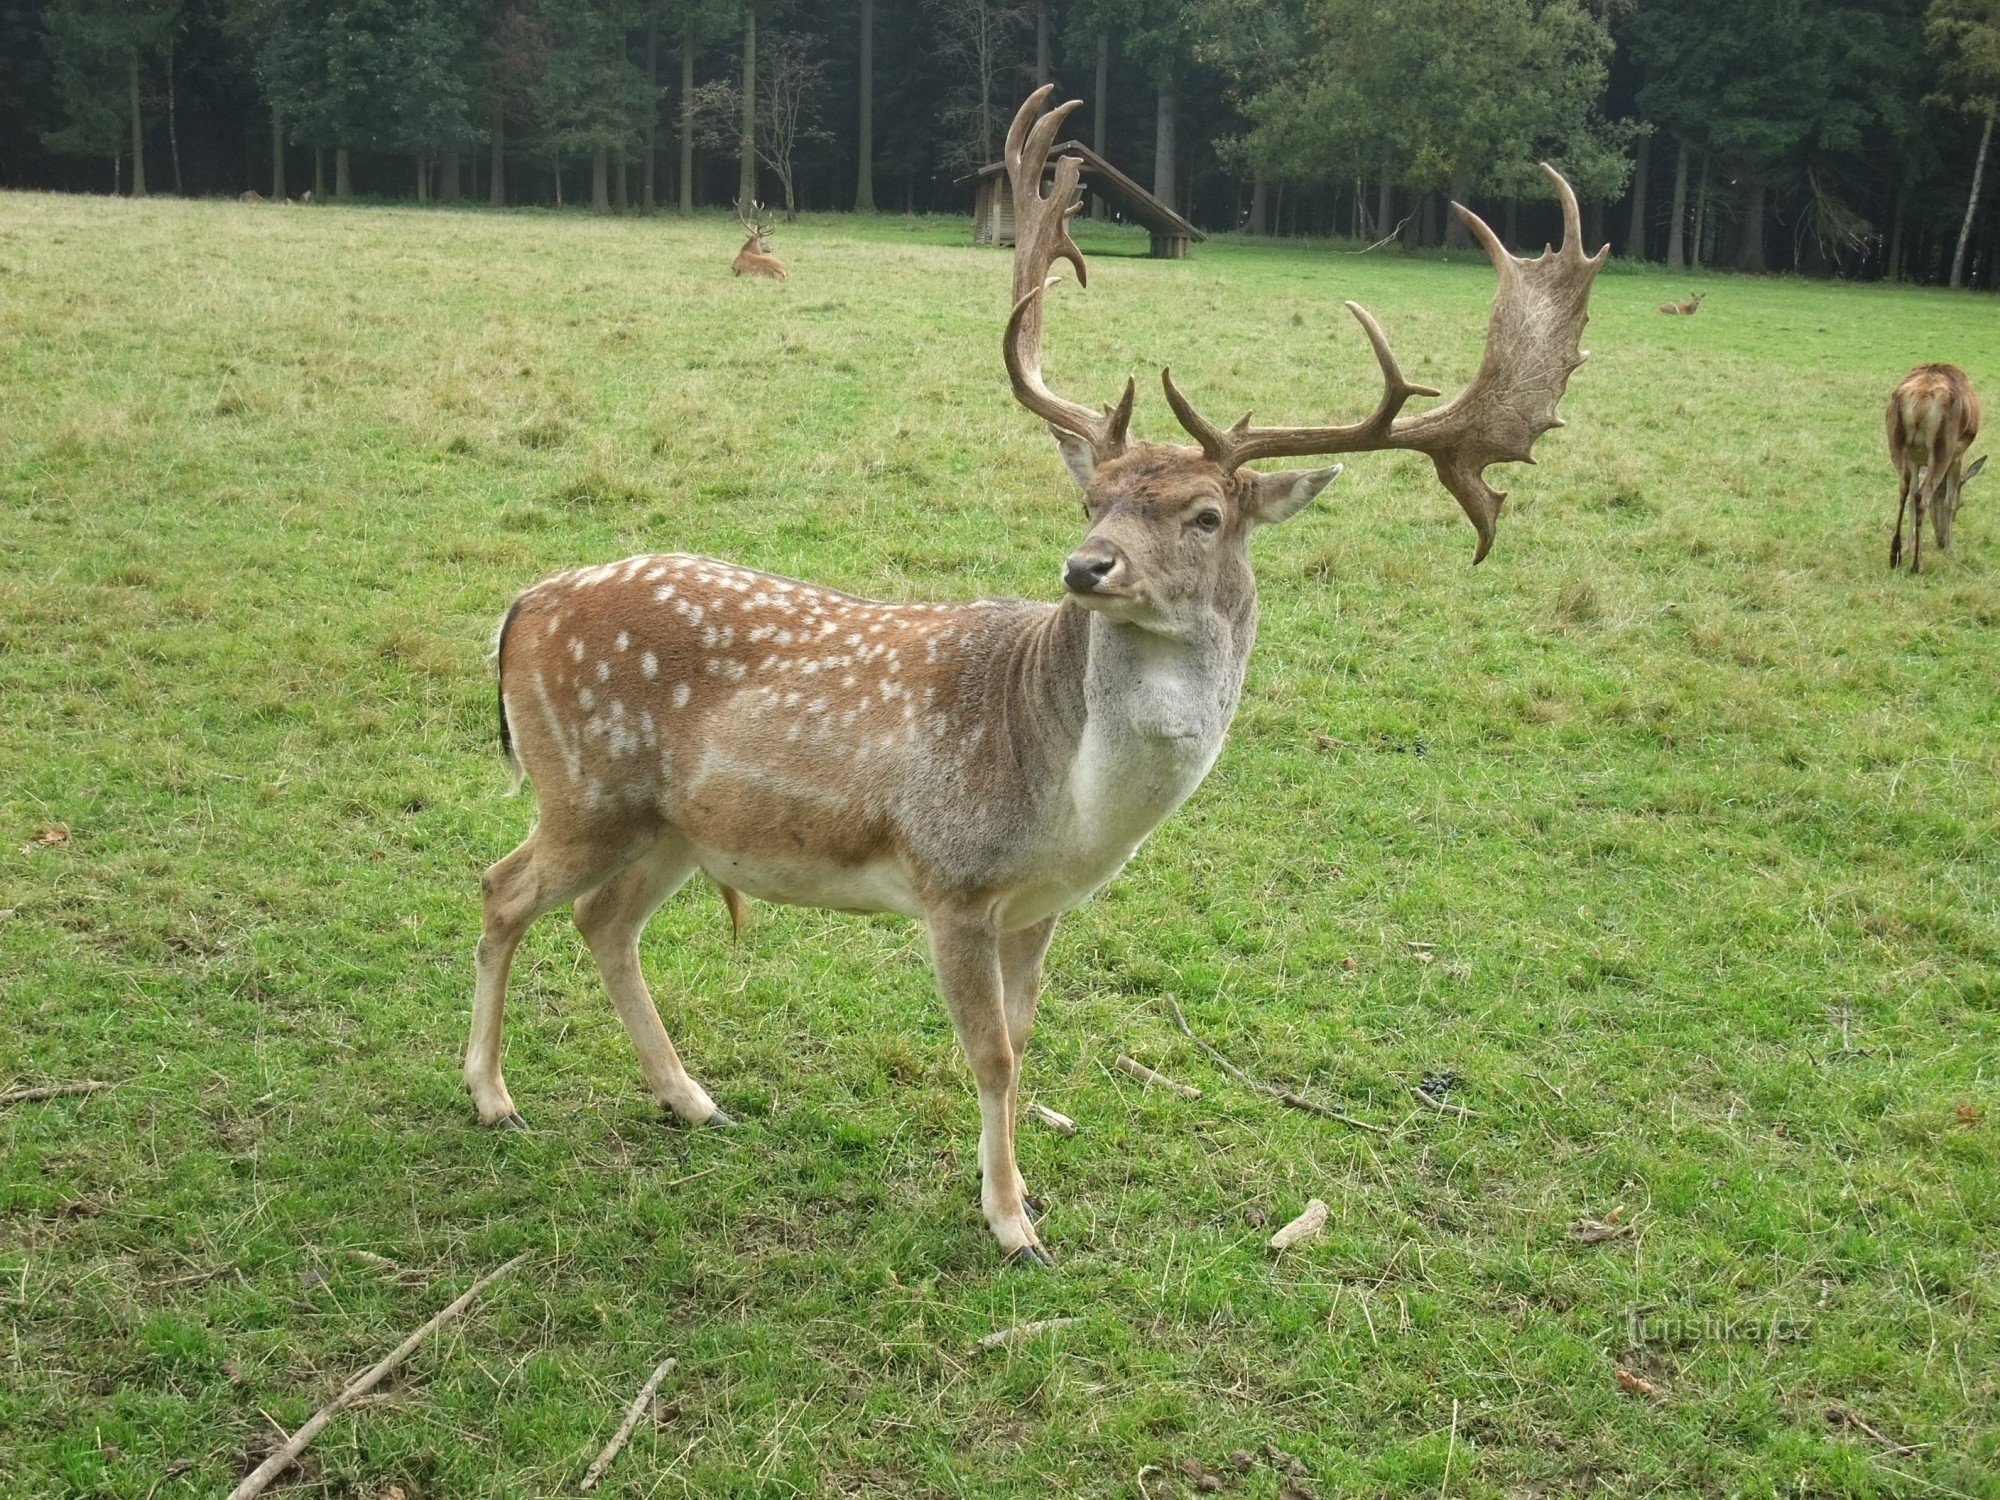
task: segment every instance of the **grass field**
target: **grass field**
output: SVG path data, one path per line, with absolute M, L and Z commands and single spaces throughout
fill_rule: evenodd
M 525 833 L 533 800 L 506 798 L 484 652 L 512 592 L 557 568 L 646 549 L 702 551 L 892 599 L 1054 594 L 1079 507 L 1044 435 L 1009 399 L 997 352 L 1007 264 L 950 221 L 812 219 L 777 235 L 790 285 L 732 281 L 733 223 L 12 197 L 0 213 L 0 1083 L 110 1079 L 114 1092 L 0 1108 L 0 1491 L 11 1496 L 220 1494 L 270 1445 L 481 1272 L 524 1249 L 532 1259 L 315 1444 L 290 1483 L 328 1496 L 572 1494 L 639 1381 L 666 1354 L 681 1363 L 602 1492 L 623 1495 L 1192 1495 L 1180 1465 L 1275 1448 L 1224 1493 L 2000 1495 L 2000 480 L 1972 486 L 1951 554 L 1914 578 L 1885 570 L 1893 494 L 1879 411 L 1911 362 L 1948 357 L 2000 393 L 2000 331 L 1989 300 L 1886 288 L 1720 280 L 1695 320 L 1652 311 L 1701 282 L 1609 270 L 1598 283 L 1584 366 L 1536 468 L 1494 471 L 1513 496 L 1489 561 L 1419 457 L 1366 456 L 1304 517 L 1259 539 L 1264 631 L 1231 742 L 1203 790 L 1055 940 L 1028 1091 L 1081 1123 L 1075 1139 L 1022 1129 L 1056 1272 L 1003 1269 L 975 1203 L 976 1106 L 912 924 L 765 907 L 739 945 L 712 895 L 689 890 L 649 930 L 647 968 L 691 1070 L 747 1129 L 718 1134 L 662 1123 L 572 925 L 545 918 L 517 965 L 506 1072 L 531 1134 L 481 1132 L 459 1082 L 480 871 Z M 1156 387 L 1162 358 L 1212 415 L 1335 420 L 1373 402 L 1374 366 L 1339 299 L 1369 304 L 1419 380 L 1454 389 L 1475 363 L 1493 278 L 1481 265 L 1214 242 L 1180 265 L 1096 255 L 1090 290 L 1057 292 L 1048 334 L 1054 383 L 1093 400 L 1140 371 L 1142 436 L 1178 437 Z M 1379 1137 L 1284 1109 L 1230 1081 L 1172 1028 L 1168 999 L 1236 1063 L 1387 1128 Z M 1276 1259 L 1262 1242 L 1315 1194 L 1334 1210 L 1325 1235 Z M 1109 1063 L 1123 1050 L 1203 1089 L 1200 1101 L 1144 1092 Z M 971 1352 L 980 1335 L 1046 1317 L 1075 1322 L 997 1352 Z M 1566 1226 L 1619 1210 L 1628 1234 L 1584 1244 Z M 1410 1086 L 1446 1074 L 1457 1115 L 1425 1108 Z

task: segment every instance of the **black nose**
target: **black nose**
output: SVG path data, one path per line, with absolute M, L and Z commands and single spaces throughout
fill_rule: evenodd
M 1064 585 L 1073 592 L 1083 594 L 1093 593 L 1117 565 L 1116 555 L 1072 555 L 1066 562 L 1063 575 Z

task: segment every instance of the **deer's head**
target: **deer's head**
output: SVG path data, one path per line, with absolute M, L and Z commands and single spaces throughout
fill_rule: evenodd
M 1084 604 L 1118 618 L 1162 629 L 1248 577 L 1248 536 L 1258 526 L 1288 520 L 1342 472 L 1340 466 L 1272 471 L 1248 469 L 1258 459 L 1402 449 L 1424 452 L 1479 534 L 1475 563 L 1490 549 L 1504 495 L 1486 484 L 1482 472 L 1496 461 L 1529 461 L 1534 439 L 1560 421 L 1555 412 L 1570 373 L 1587 357 L 1577 348 L 1591 285 L 1609 250 L 1583 255 L 1578 201 L 1561 175 L 1544 166 L 1562 201 L 1566 235 L 1562 247 L 1530 261 L 1510 255 L 1485 223 L 1458 203 L 1452 206 L 1488 251 L 1499 278 L 1482 361 L 1470 384 L 1444 404 L 1412 416 L 1400 414 L 1409 398 L 1439 393 L 1405 380 L 1382 329 L 1362 307 L 1348 302 L 1380 365 L 1385 389 L 1374 412 L 1356 424 L 1326 427 L 1253 428 L 1248 414 L 1224 430 L 1204 419 L 1162 369 L 1164 395 L 1194 446 L 1134 442 L 1129 433 L 1136 386 L 1129 377 L 1120 400 L 1096 410 L 1051 392 L 1041 376 L 1043 303 L 1054 261 L 1067 259 L 1084 285 L 1088 271 L 1067 225 L 1079 209 L 1080 160 L 1065 156 L 1056 162 L 1050 191 L 1041 188 L 1050 148 L 1075 100 L 1042 115 L 1051 85 L 1032 94 L 1011 123 L 1005 152 L 1016 215 L 1013 309 L 1006 328 L 1004 356 L 1016 399 L 1048 424 L 1066 467 L 1083 487 L 1089 534 L 1063 566 L 1064 586 Z
M 747 237 L 741 251 L 757 254 L 768 254 L 767 231 L 762 221 L 762 203 L 754 200 L 739 200 L 736 206 L 740 223 Z

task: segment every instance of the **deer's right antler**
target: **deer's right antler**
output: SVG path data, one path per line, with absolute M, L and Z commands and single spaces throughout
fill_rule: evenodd
M 1054 394 L 1043 381 L 1041 342 L 1044 294 L 1057 280 L 1047 274 L 1057 259 L 1067 260 L 1075 269 L 1079 285 L 1088 284 L 1085 262 L 1069 233 L 1068 221 L 1080 210 L 1080 159 L 1073 156 L 1058 158 L 1052 190 L 1044 196 L 1041 185 L 1049 152 L 1065 118 L 1083 102 L 1072 99 L 1043 116 L 1041 110 L 1054 85 L 1043 85 L 1030 95 L 1013 120 L 1006 140 L 1004 160 L 1012 191 L 1016 233 L 1013 279 L 1014 306 L 1006 327 L 1004 353 L 1013 392 L 1022 405 L 1055 427 L 1087 440 L 1100 464 L 1125 451 L 1136 386 L 1129 376 L 1121 400 L 1098 411 Z

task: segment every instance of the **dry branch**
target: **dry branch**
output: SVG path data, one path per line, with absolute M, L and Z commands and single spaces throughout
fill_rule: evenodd
M 677 1360 L 669 1356 L 657 1366 L 628 1407 L 620 1424 L 607 1444 L 590 1466 L 580 1484 L 580 1491 L 588 1492 L 594 1489 L 622 1449 L 665 1375 L 676 1367 Z
M 993 1332 L 978 1339 L 973 1346 L 975 1352 L 997 1348 L 1050 1331 L 1075 1324 L 1080 1320 L 1073 1317 L 1060 1317 L 1040 1320 Z
M 479 1279 L 458 1298 L 403 1341 L 398 1347 L 350 1384 L 302 1425 L 279 1450 L 266 1459 L 231 1492 L 227 1500 L 253 1500 L 281 1473 L 288 1468 L 339 1412 L 366 1394 L 408 1357 L 431 1333 L 465 1309 L 482 1291 L 529 1258 L 531 1252 L 523 1252 Z
M 1148 1085 L 1156 1085 L 1191 1099 L 1198 1099 L 1202 1097 L 1200 1089 L 1171 1079 L 1151 1068 L 1122 1053 L 1116 1056 L 1115 1065 L 1122 1071 Z
M 1176 1001 L 1169 997 L 1168 1003 L 1177 1027 L 1222 1070 L 1246 1086 L 1293 1108 L 1369 1132 L 1385 1135 L 1390 1134 L 1386 1128 L 1351 1116 L 1305 1098 L 1290 1090 L 1258 1080 L 1231 1062 L 1207 1042 L 1192 1032 Z
M 1069 1117 L 1037 1102 L 1030 1102 L 1025 1108 L 1026 1113 L 1044 1125 L 1065 1137 L 1073 1137 L 1077 1131 L 1076 1122 Z
M 1294 1219 L 1274 1233 L 1268 1241 L 1268 1248 L 1274 1251 L 1282 1251 L 1318 1233 L 1325 1225 L 1329 1211 L 1326 1202 L 1316 1197 L 1308 1200 L 1303 1211 Z
M 24 1087 L 0 1093 L 0 1106 L 64 1097 L 85 1095 L 115 1088 L 115 1082 L 79 1081 L 67 1083 Z

